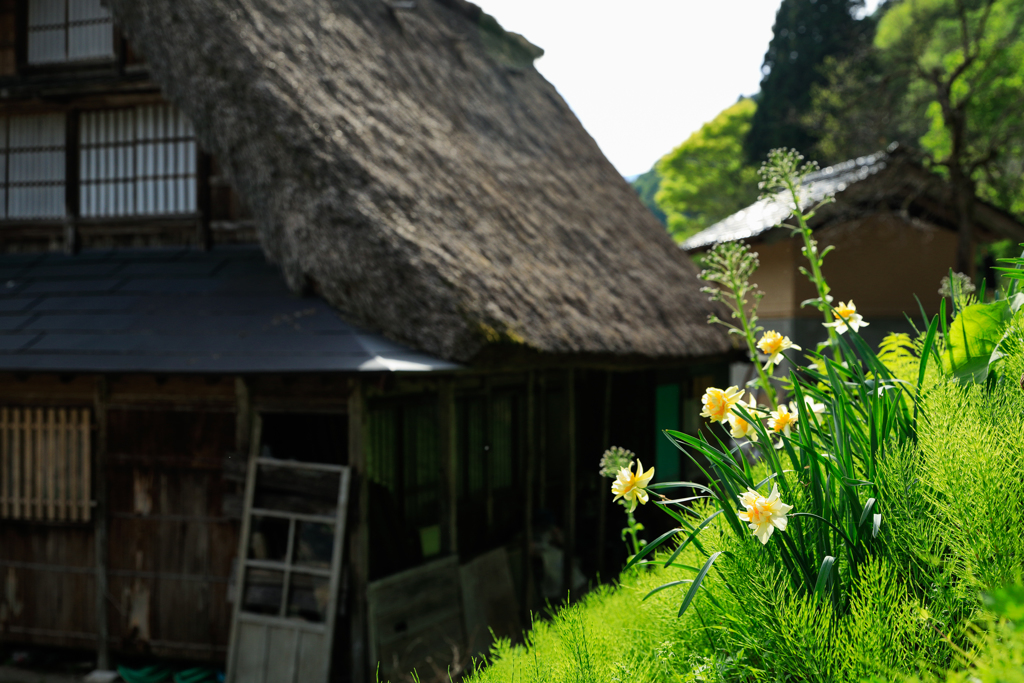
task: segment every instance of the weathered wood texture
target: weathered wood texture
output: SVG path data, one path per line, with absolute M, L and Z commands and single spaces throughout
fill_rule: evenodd
M 223 494 L 227 485 L 222 474 L 224 455 L 235 450 L 235 417 L 233 413 L 169 411 L 111 410 L 109 414 L 109 468 L 107 476 L 110 514 L 109 593 L 117 609 L 111 610 L 110 633 L 120 649 L 148 652 L 168 657 L 223 660 L 230 630 L 230 610 L 227 593 L 238 537 L 238 523 L 223 513 Z
M 92 527 L 84 524 L 46 524 L 23 521 L 5 521 L 0 527 L 0 574 L 4 588 L 0 596 L 0 632 L 4 641 L 33 643 L 90 649 L 95 642 L 94 542 Z
M 430 662 L 441 674 L 463 649 L 465 641 L 458 560 L 454 555 L 368 584 L 368 592 L 371 662 L 380 662 L 380 671 L 386 677 L 397 678 L 417 667 L 425 679 L 432 675 Z

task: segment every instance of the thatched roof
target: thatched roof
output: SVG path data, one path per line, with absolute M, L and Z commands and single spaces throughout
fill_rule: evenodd
M 801 188 L 801 208 L 807 210 L 828 196 L 835 196 L 835 202 L 824 206 L 816 212 L 810 223 L 814 229 L 880 212 L 898 212 L 909 217 L 924 220 L 954 231 L 958 224 L 952 187 L 949 183 L 926 169 L 913 151 L 894 145 L 890 149 L 829 166 L 806 176 Z M 699 251 L 723 242 L 761 239 L 769 232 L 778 228 L 790 215 L 791 201 L 787 194 L 781 193 L 760 200 L 685 240 L 680 246 L 686 251 Z M 1024 242 L 1024 226 L 1013 216 L 981 200 L 976 200 L 974 210 L 975 238 L 990 240 L 1008 238 Z
M 705 322 L 710 306 L 700 291 L 696 271 L 604 156 L 555 90 L 531 65 L 539 50 L 463 0 L 108 0 L 118 24 L 146 60 L 166 96 L 193 119 L 201 144 L 219 158 L 259 221 L 260 240 L 269 257 L 281 264 L 293 289 L 314 288 L 353 322 L 447 359 L 469 360 L 494 343 L 511 343 L 542 352 L 652 357 L 689 357 L 727 351 L 728 339 Z

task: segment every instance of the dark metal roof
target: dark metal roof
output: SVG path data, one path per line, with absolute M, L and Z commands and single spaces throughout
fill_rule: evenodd
M 277 267 L 269 264 L 258 247 L 222 247 L 206 252 L 184 249 L 163 249 L 91 251 L 72 256 L 51 253 L 0 255 L 0 370 L 75 372 L 230 372 L 421 371 L 455 369 L 460 366 L 421 353 L 346 323 L 322 298 L 301 298 L 289 292 Z
M 750 206 L 714 224 L 687 239 L 681 244 L 681 248 L 688 251 L 726 242 L 736 241 L 757 236 L 777 226 L 789 217 L 792 204 L 788 197 L 775 196 L 763 198 Z M 816 204 L 829 195 L 838 193 L 886 168 L 888 156 L 884 151 L 871 155 L 857 158 L 824 168 L 807 176 L 800 190 L 801 209 L 806 209 Z

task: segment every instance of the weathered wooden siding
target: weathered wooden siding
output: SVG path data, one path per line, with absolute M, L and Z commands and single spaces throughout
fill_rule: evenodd
M 111 410 L 109 414 L 109 460 L 108 483 L 110 518 L 109 586 L 114 609 L 109 610 L 109 628 L 117 649 L 151 652 L 161 656 L 218 660 L 224 658 L 230 629 L 230 606 L 227 601 L 232 563 L 237 547 L 238 521 L 223 510 L 230 484 L 224 480 L 224 459 L 235 447 L 235 413 L 162 410 Z
M 88 524 L 54 524 L 5 520 L 0 525 L 0 636 L 3 640 L 82 648 L 91 648 L 95 644 L 94 577 L 93 528 Z

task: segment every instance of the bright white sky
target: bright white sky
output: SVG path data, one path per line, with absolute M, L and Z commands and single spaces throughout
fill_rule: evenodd
M 617 169 L 626 177 L 641 173 L 741 95 L 751 95 L 759 89 L 761 67 L 780 0 L 495 0 L 473 0 L 507 29 L 520 33 L 547 52 L 535 66 L 559 91 Z M 879 0 L 867 1 L 871 11 Z

